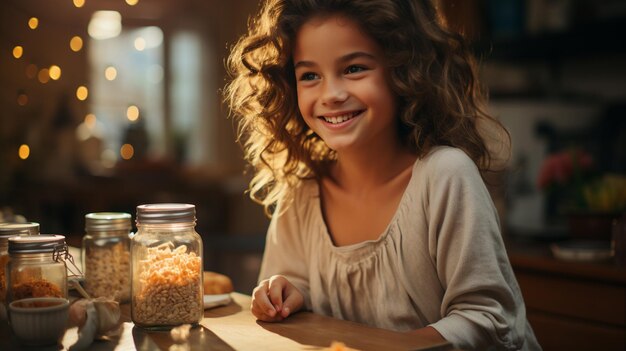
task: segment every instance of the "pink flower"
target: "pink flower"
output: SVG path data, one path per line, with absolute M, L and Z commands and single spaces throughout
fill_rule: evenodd
M 544 189 L 553 184 L 556 185 L 565 185 L 571 181 L 576 171 L 577 172 L 582 172 L 590 170 L 593 166 L 593 160 L 590 154 L 584 151 L 577 149 L 572 150 L 568 150 L 553 154 L 545 159 L 541 167 L 537 181 L 539 188 Z

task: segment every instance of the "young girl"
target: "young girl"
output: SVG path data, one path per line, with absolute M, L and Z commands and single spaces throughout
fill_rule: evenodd
M 457 348 L 540 349 L 526 319 L 524 303 L 501 238 L 497 214 L 479 171 L 488 171 L 493 157 L 488 146 L 485 124 L 504 128 L 480 109 L 484 103 L 476 79 L 475 66 L 461 37 L 443 29 L 432 2 L 416 0 L 267 0 L 257 18 L 250 23 L 249 33 L 235 45 L 228 62 L 233 77 L 226 90 L 226 98 L 239 122 L 239 136 L 255 174 L 250 185 L 250 195 L 272 214 L 258 286 L 253 291 L 252 312 L 259 320 L 277 322 L 304 308 L 322 314 L 453 343 Z

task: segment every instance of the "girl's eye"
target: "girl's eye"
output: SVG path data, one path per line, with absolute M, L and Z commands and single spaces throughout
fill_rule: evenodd
M 358 73 L 366 70 L 366 68 L 362 66 L 354 65 L 350 65 L 352 66 L 347 67 L 345 71 L 346 74 L 349 74 Z
M 308 81 L 317 79 L 317 74 L 310 72 L 305 72 L 307 73 L 303 73 L 300 77 L 300 80 L 304 81 Z

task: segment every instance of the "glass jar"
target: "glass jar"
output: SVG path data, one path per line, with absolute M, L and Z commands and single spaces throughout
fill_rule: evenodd
M 67 298 L 67 273 L 65 262 L 60 256 L 60 252 L 67 252 L 64 235 L 38 235 L 36 236 L 14 236 L 8 239 L 9 262 L 6 269 L 8 289 L 7 298 L 7 304 L 16 300 L 33 297 L 60 297 Z
M 195 206 L 188 204 L 148 204 L 138 206 L 136 218 L 137 232 L 131 240 L 131 261 L 132 283 L 131 317 L 136 326 L 148 329 L 166 329 L 183 324 L 198 324 L 203 316 L 203 251 L 202 239 L 195 230 Z
M 5 271 L 9 259 L 8 248 L 8 239 L 13 236 L 34 235 L 39 235 L 39 224 L 34 222 L 28 223 L 1 223 L 0 226 L 0 320 L 6 320 L 6 293 L 7 295 Z
M 82 241 L 82 248 L 81 252 L 83 269 L 85 280 L 85 290 L 93 297 L 108 297 L 120 302 L 128 302 L 130 298 L 130 242 L 132 235 L 131 215 L 127 213 L 101 212 L 85 214 L 85 229 L 86 233 Z

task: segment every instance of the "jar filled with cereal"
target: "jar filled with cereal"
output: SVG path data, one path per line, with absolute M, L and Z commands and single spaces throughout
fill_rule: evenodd
M 7 298 L 7 304 L 12 301 L 34 297 L 60 297 L 67 298 L 67 272 L 63 255 L 68 251 L 64 235 L 36 235 L 34 236 L 13 236 L 8 239 L 9 262 L 6 269 L 8 289 Z
M 126 302 L 130 300 L 130 242 L 132 234 L 131 215 L 127 213 L 104 212 L 85 214 L 85 235 L 82 242 L 82 255 L 83 271 L 85 279 L 85 290 L 93 297 L 108 297 L 120 302 Z
M 165 329 L 184 324 L 198 324 L 203 316 L 203 248 L 201 236 L 195 231 L 196 218 L 194 205 L 186 204 L 147 204 L 138 206 L 136 219 L 137 231 L 131 241 L 131 261 L 132 283 L 131 317 L 135 325 L 147 329 Z
M 5 274 L 5 270 L 9 259 L 8 248 L 8 239 L 13 236 L 34 235 L 39 235 L 39 224 L 34 222 L 29 223 L 0 223 L 0 320 L 6 319 L 6 301 L 7 287 Z

